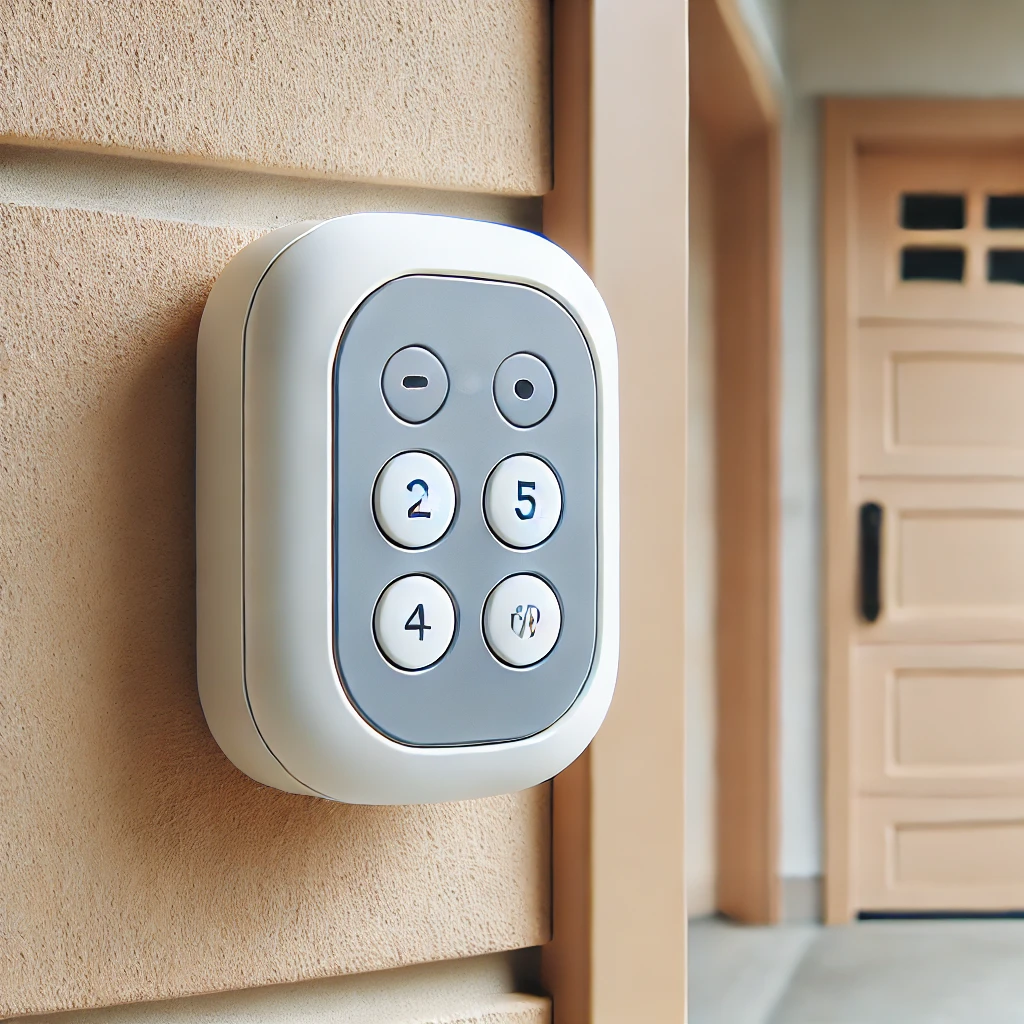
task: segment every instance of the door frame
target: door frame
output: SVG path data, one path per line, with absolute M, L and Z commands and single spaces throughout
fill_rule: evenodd
M 856 157 L 864 148 L 911 148 L 917 144 L 1024 146 L 1024 100 L 957 100 L 829 99 L 824 100 L 824 144 L 822 149 L 824 366 L 823 413 L 825 436 L 822 447 L 824 491 L 825 541 L 824 561 L 825 717 L 823 760 L 825 771 L 825 921 L 830 924 L 847 923 L 857 912 L 852 885 L 853 799 L 851 725 L 850 659 L 856 580 L 855 551 L 851 540 L 855 528 L 848 457 L 849 431 L 848 395 L 851 346 L 851 295 L 856 231 Z
M 781 487 L 779 458 L 781 402 L 779 99 L 777 85 L 759 53 L 735 0 L 690 0 L 692 110 L 708 133 L 715 180 L 714 218 L 717 594 L 716 715 L 716 903 L 718 911 L 747 924 L 771 924 L 780 917 L 780 716 L 779 712 Z M 720 283 L 728 281 L 738 286 L 727 293 Z
M 621 652 L 618 688 L 607 719 L 588 751 L 554 780 L 552 835 L 553 940 L 541 952 L 542 981 L 553 997 L 555 1024 L 685 1020 L 686 928 L 683 833 L 684 805 L 682 635 L 683 532 L 678 516 L 685 494 L 681 473 L 665 478 L 662 468 L 685 463 L 685 405 L 677 400 L 686 372 L 688 83 L 687 4 L 678 0 L 636 0 L 629 4 L 595 0 L 554 0 L 552 9 L 554 189 L 544 197 L 543 231 L 571 253 L 597 282 L 613 318 L 619 343 L 621 423 Z M 646 497 L 657 487 L 658 502 Z

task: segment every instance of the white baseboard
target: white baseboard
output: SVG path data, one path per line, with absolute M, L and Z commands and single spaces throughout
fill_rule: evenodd
M 786 924 L 807 923 L 820 923 L 823 917 L 822 876 L 794 877 L 782 879 L 781 922 Z
M 687 914 L 689 918 L 707 917 L 716 913 L 715 886 L 715 876 L 713 870 L 701 871 L 694 876 L 688 869 L 686 881 Z

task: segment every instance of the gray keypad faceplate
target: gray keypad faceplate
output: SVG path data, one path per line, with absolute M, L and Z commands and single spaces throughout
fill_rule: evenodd
M 597 622 L 597 397 L 593 365 L 585 339 L 571 316 L 546 294 L 527 286 L 457 278 L 414 276 L 394 280 L 373 293 L 350 320 L 339 347 L 334 374 L 334 542 L 335 658 L 347 693 L 364 718 L 382 733 L 410 745 L 459 745 L 521 739 L 549 727 L 573 704 L 589 674 L 595 650 Z M 458 503 L 454 522 L 440 542 L 421 550 L 404 550 L 386 540 L 373 517 L 372 492 L 376 475 L 389 459 L 402 451 L 424 451 L 442 460 L 455 479 Z M 444 657 L 429 669 L 411 672 L 397 669 L 382 655 L 374 638 L 372 619 L 378 596 L 397 578 L 412 574 L 431 576 L 447 587 L 457 606 L 456 637 Z M 557 530 L 537 548 L 513 551 L 497 540 L 486 524 L 482 507 L 484 483 L 501 459 L 517 453 L 539 455 L 554 468 L 562 484 L 564 508 Z M 509 668 L 492 655 L 482 635 L 482 612 L 489 593 L 503 578 L 529 572 L 547 580 L 558 595 L 562 616 L 561 634 L 550 655 L 528 669 Z M 380 387 L 384 368 L 393 353 L 412 344 L 426 347 L 442 361 L 451 383 L 445 403 L 431 419 L 419 424 L 404 423 L 389 410 Z M 501 362 L 518 351 L 541 357 L 553 374 L 558 395 L 550 413 L 536 426 L 518 429 L 503 418 L 495 404 L 492 381 Z

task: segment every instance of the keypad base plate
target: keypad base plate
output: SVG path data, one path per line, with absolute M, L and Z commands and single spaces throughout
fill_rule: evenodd
M 344 688 L 361 715 L 380 732 L 411 746 L 463 745 L 520 739 L 548 728 L 573 704 L 590 672 L 597 638 L 598 550 L 597 463 L 597 395 L 593 365 L 585 338 L 564 308 L 539 290 L 521 285 L 461 278 L 409 276 L 385 284 L 365 300 L 345 328 L 334 366 L 334 543 L 335 659 Z M 455 521 L 441 542 L 423 550 L 403 550 L 385 540 L 374 519 L 371 494 L 377 473 L 392 456 L 407 449 L 434 453 L 451 469 L 459 493 Z M 383 657 L 373 637 L 373 610 L 381 593 L 394 579 L 414 572 L 435 577 L 453 594 L 457 608 L 457 635 L 445 656 L 430 668 L 412 673 L 398 669 Z M 502 545 L 487 528 L 482 509 L 483 486 L 490 472 L 503 458 L 518 453 L 539 455 L 555 468 L 562 484 L 564 505 L 559 527 L 541 546 L 520 552 Z M 562 621 L 558 642 L 547 658 L 524 670 L 503 665 L 489 650 L 482 634 L 482 611 L 489 592 L 504 578 L 517 573 L 533 573 L 548 581 L 560 598 Z M 446 367 L 451 384 L 443 407 L 430 420 L 414 425 L 399 420 L 386 405 L 380 385 L 383 368 L 393 353 L 411 344 L 431 350 Z M 512 426 L 499 413 L 493 397 L 494 373 L 505 358 L 518 352 L 534 353 L 549 366 L 558 389 L 553 408 L 540 424 L 525 429 Z

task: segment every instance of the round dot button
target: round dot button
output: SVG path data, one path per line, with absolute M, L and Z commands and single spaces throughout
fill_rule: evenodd
M 562 510 L 562 490 L 557 476 L 548 464 L 533 455 L 513 455 L 500 462 L 492 471 L 486 482 L 484 496 L 484 511 L 486 520 L 493 533 L 508 546 L 520 549 L 534 547 L 548 538 L 558 525 Z
M 445 588 L 432 578 L 421 575 L 410 575 L 394 581 L 382 593 L 374 610 L 373 627 L 376 641 L 383 655 L 397 667 L 408 670 L 425 669 L 440 660 L 451 645 L 455 632 L 456 615 L 453 601 Z
M 527 667 L 538 662 L 548 655 L 557 642 L 561 627 L 561 614 L 558 600 L 552 588 L 541 578 L 531 574 L 517 574 L 502 581 L 490 593 L 484 606 L 483 627 L 486 641 L 491 651 L 499 660 L 513 667 Z
M 542 360 L 528 353 L 517 353 L 506 358 L 499 366 L 494 379 L 494 398 L 499 410 L 505 419 L 515 426 L 526 428 L 536 425 L 547 416 L 555 400 L 555 383 L 550 371 Z
M 422 452 L 406 452 L 395 456 L 381 470 L 374 484 L 373 507 L 379 528 L 393 543 L 406 548 L 421 548 L 437 542 L 446 532 L 454 517 L 456 505 L 456 494 L 453 480 L 447 469 L 437 458 Z

